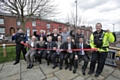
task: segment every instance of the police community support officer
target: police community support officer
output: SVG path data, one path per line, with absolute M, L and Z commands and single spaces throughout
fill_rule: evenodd
M 88 74 L 92 74 L 94 71 L 96 63 L 96 60 L 98 60 L 98 63 L 95 75 L 95 77 L 98 77 L 102 71 L 104 67 L 105 62 L 107 55 L 109 46 L 109 42 L 114 42 L 115 38 L 113 34 L 111 33 L 113 32 L 109 32 L 109 30 L 106 31 L 102 30 L 102 24 L 101 23 L 97 23 L 96 26 L 96 30 L 92 35 L 91 33 L 90 40 L 90 44 L 91 48 L 98 48 L 98 51 L 94 51 L 92 54 L 92 57 L 90 67 L 90 72 L 89 70 Z
M 25 60 L 26 49 L 23 44 L 20 43 L 22 42 L 26 43 L 24 42 L 28 41 L 28 39 L 26 35 L 24 34 L 22 29 L 20 29 L 19 28 L 18 33 L 14 34 L 13 33 L 12 40 L 15 40 L 16 46 L 16 60 L 14 64 L 12 65 L 17 65 L 15 64 L 19 63 L 21 50 L 22 50 L 25 61 L 26 59 Z

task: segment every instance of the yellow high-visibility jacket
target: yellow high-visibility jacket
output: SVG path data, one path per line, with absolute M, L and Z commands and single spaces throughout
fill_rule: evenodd
M 114 42 L 115 41 L 114 34 L 113 36 L 112 32 L 107 33 L 109 32 L 103 32 L 104 36 L 102 42 L 103 42 L 102 47 L 106 47 L 106 49 L 98 48 L 98 51 L 101 52 L 108 52 L 109 41 L 110 42 Z M 90 44 L 91 48 L 97 48 L 95 44 L 94 43 L 94 36 L 95 35 L 91 34 L 90 39 Z

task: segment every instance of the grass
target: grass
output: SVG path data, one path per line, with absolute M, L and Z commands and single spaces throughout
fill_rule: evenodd
M 16 56 L 16 51 L 15 53 L 16 49 L 15 51 L 15 46 L 8 46 L 10 47 L 6 47 L 6 53 L 7 57 L 4 57 L 3 54 L 3 49 L 4 48 L 0 47 L 0 63 L 7 62 L 7 61 L 11 61 L 15 60 Z M 21 55 L 21 58 L 23 58 L 23 55 Z

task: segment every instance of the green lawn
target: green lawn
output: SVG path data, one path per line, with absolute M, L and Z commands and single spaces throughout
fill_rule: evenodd
M 16 55 L 15 50 L 15 46 L 8 46 L 10 47 L 6 47 L 6 51 L 7 57 L 5 59 L 3 56 L 3 49 L 4 48 L 0 47 L 0 63 L 4 62 L 11 61 L 15 60 Z M 23 55 L 21 55 L 21 58 L 23 58 Z

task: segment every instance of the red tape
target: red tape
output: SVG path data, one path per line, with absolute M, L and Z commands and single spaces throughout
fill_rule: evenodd
M 91 48 L 93 49 L 89 48 L 85 49 L 86 48 L 82 49 L 70 49 L 73 51 L 82 51 L 80 50 L 89 51 L 97 51 L 99 49 L 95 48 Z M 40 48 L 35 48 L 33 49 L 40 50 L 55 50 L 57 49 L 52 49 Z M 32 47 L 25 43 L 20 43 L 23 44 L 25 46 L 29 47 L 27 48 L 32 48 Z M 63 51 L 68 51 L 66 50 L 65 50 Z

